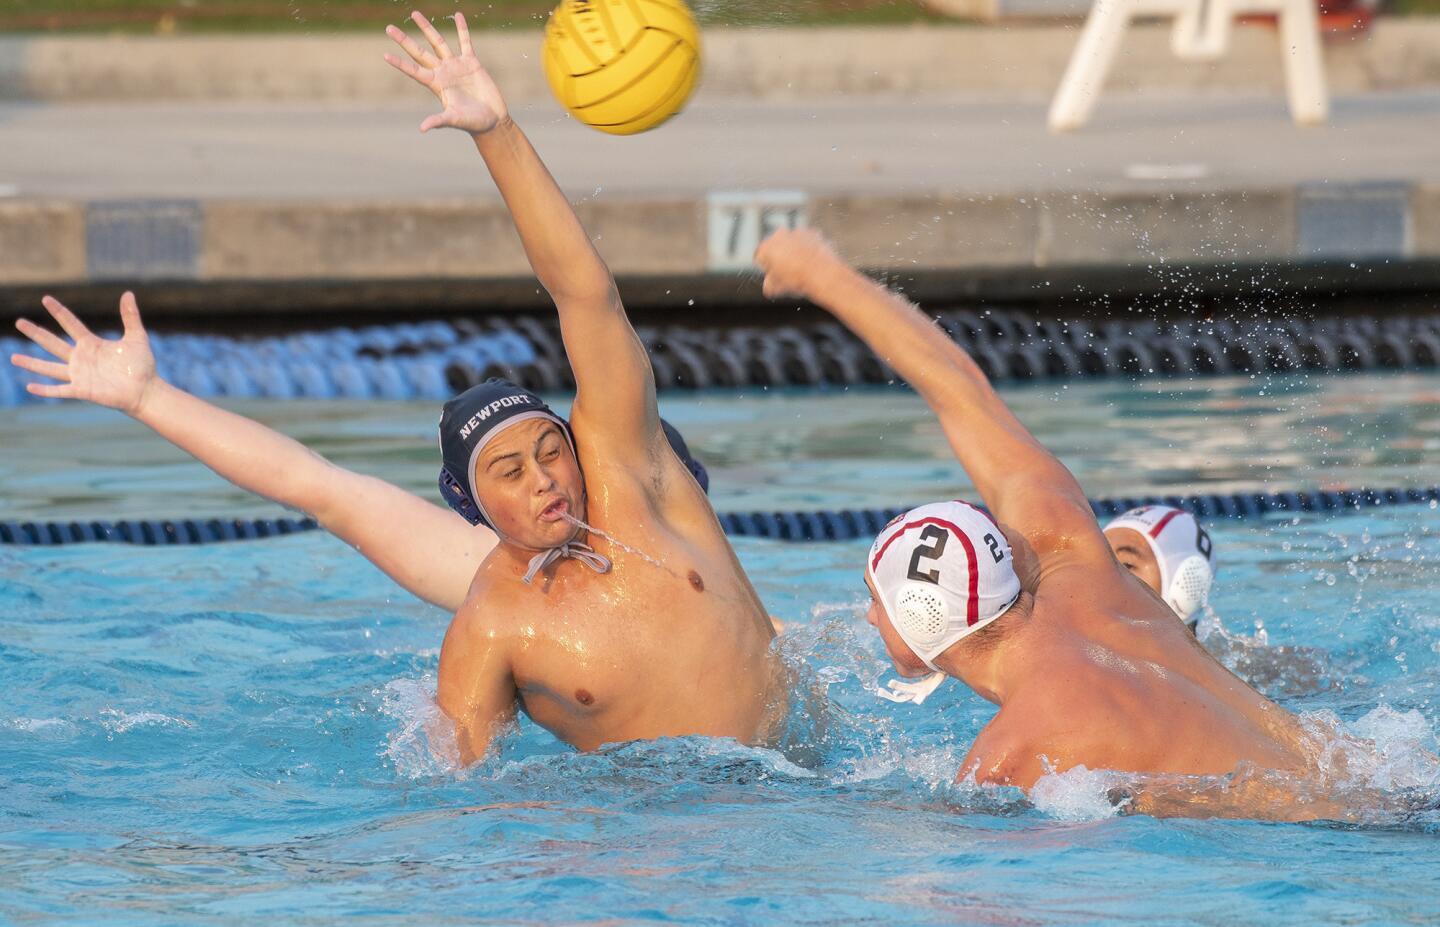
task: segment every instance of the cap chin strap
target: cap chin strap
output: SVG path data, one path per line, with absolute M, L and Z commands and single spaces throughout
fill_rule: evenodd
M 534 577 L 552 564 L 566 558 L 576 559 L 599 574 L 608 573 L 612 567 L 611 560 L 593 550 L 588 544 L 573 540 L 556 547 L 542 550 L 530 560 L 523 582 L 530 585 Z
M 890 615 L 892 625 L 907 645 L 932 670 L 930 674 L 915 680 L 890 679 L 883 688 L 875 690 L 876 696 L 897 703 L 921 704 L 943 684 L 949 676 L 933 663 L 933 658 L 965 634 L 954 635 L 949 626 L 949 610 L 947 604 L 934 588 L 926 584 L 912 582 L 903 587 L 897 598 L 896 614 Z
M 506 542 L 522 549 L 538 551 L 530 560 L 522 581 L 529 585 L 538 574 L 553 564 L 567 558 L 575 559 L 599 574 L 607 574 L 613 565 L 611 560 L 595 551 L 591 546 L 573 538 L 557 546 L 549 548 L 537 548 L 522 544 L 504 533 L 497 526 L 492 528 L 498 537 Z M 488 525 L 496 525 L 476 497 L 473 502 Z M 577 536 L 583 529 L 577 526 L 576 531 Z
M 875 694 L 879 697 L 897 703 L 906 703 L 921 704 L 948 678 L 945 672 L 935 671 L 920 679 L 911 681 L 894 679 L 887 681 L 886 688 L 876 689 Z

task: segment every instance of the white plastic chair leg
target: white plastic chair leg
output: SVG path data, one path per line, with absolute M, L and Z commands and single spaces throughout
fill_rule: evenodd
M 1323 124 L 1329 115 L 1317 11 L 1312 0 L 1095 0 L 1048 112 L 1048 126 L 1054 132 L 1072 131 L 1085 125 L 1094 109 L 1132 19 L 1142 16 L 1174 16 L 1176 21 L 1171 36 L 1171 50 L 1177 57 L 1188 60 L 1212 60 L 1223 55 L 1228 47 L 1234 19 L 1242 14 L 1279 13 L 1279 41 L 1291 118 L 1299 125 Z
M 1176 16 L 1171 35 L 1171 50 L 1179 59 L 1193 61 L 1213 60 L 1222 56 L 1228 46 L 1234 15 L 1231 3 L 1227 0 L 1206 0 L 1206 2 L 1192 2 L 1182 4 Z
M 1069 61 L 1049 111 L 1048 124 L 1052 132 L 1064 132 L 1080 128 L 1088 119 L 1097 101 L 1130 22 L 1132 6 L 1131 0 L 1097 0 L 1088 15 L 1075 49 Z
M 1293 121 L 1301 125 L 1319 125 L 1327 121 L 1329 109 L 1317 12 L 1312 0 L 1287 0 L 1280 14 L 1279 39 L 1284 68 L 1289 107 Z

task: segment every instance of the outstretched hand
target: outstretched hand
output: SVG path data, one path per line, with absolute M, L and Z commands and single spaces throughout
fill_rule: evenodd
M 52 297 L 44 297 L 43 305 L 73 343 L 24 318 L 16 322 L 16 329 L 56 359 L 52 361 L 18 354 L 11 355 L 10 361 L 15 366 L 59 382 L 27 384 L 27 391 L 38 396 L 85 400 L 133 415 L 137 413 L 147 393 L 158 380 L 152 352 L 133 293 L 126 292 L 119 302 L 124 335 L 118 340 L 102 339 L 91 332 L 69 309 Z
M 774 299 L 787 296 L 811 297 L 816 279 L 822 279 L 827 269 L 844 265 L 827 240 L 819 233 L 811 229 L 780 229 L 759 245 L 754 257 L 754 262 L 764 274 L 763 293 L 767 298 Z
M 462 13 L 455 13 L 459 53 L 454 53 L 428 19 L 417 11 L 410 16 L 429 42 L 430 50 L 423 48 L 397 26 L 387 26 L 386 33 L 409 55 L 408 59 L 392 54 L 384 55 L 387 62 L 433 92 L 441 102 L 444 111 L 426 118 L 419 127 L 422 132 L 441 127 L 452 127 L 476 134 L 488 132 L 508 119 L 508 109 L 494 81 L 475 56 L 467 23 Z

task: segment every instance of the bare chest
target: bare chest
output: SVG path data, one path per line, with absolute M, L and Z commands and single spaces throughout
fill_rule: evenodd
M 596 541 L 595 548 L 613 558 L 610 571 L 602 575 L 575 561 L 564 561 L 529 586 L 509 586 L 493 600 L 510 629 L 513 678 L 524 709 L 531 718 L 567 741 L 583 747 L 642 736 L 697 715 L 694 703 L 730 697 L 726 689 L 761 665 L 769 637 L 757 632 L 756 608 L 719 565 L 686 551 L 654 547 L 661 555 L 631 552 Z

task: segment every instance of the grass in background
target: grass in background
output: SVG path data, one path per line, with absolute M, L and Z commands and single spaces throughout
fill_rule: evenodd
M 435 17 L 457 10 L 464 12 L 473 28 L 539 28 L 558 0 L 471 0 L 450 4 L 407 0 L 386 3 L 381 0 L 26 0 L 0 6 L 0 32 L 117 32 L 144 33 L 277 31 L 318 33 L 366 29 L 404 21 L 411 9 L 420 8 Z M 877 24 L 955 22 L 927 11 L 918 0 L 797 0 L 793 2 L 758 0 L 688 0 L 702 23 L 714 25 Z

